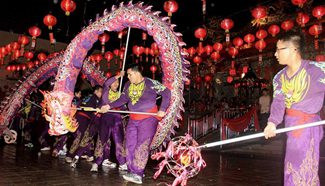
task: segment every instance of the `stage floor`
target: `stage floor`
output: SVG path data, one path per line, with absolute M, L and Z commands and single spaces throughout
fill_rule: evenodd
M 89 171 L 91 167 L 91 163 L 82 160 L 80 164 L 74 169 L 64 162 L 64 159 L 60 158 L 56 159 L 51 157 L 49 152 L 45 153 L 41 153 L 33 149 L 27 148 L 20 145 L 4 145 L 0 147 L 0 185 L 4 185 L 8 186 L 15 185 L 51 185 L 55 186 L 72 185 L 100 185 L 121 186 L 136 185 L 124 181 L 122 177 L 123 173 L 115 169 L 104 169 L 100 168 L 98 173 L 92 173 Z M 196 177 L 189 179 L 188 185 L 203 186 L 213 186 L 217 185 L 222 186 L 248 186 L 257 185 L 261 186 L 265 185 L 272 186 L 282 185 L 282 169 L 283 165 L 281 157 L 267 157 L 245 156 L 225 154 L 221 154 L 217 151 L 210 150 L 202 152 L 203 156 L 207 163 L 207 167 L 200 172 Z M 166 168 L 157 180 L 152 179 L 157 161 L 149 161 L 146 171 L 143 185 L 154 186 L 162 186 L 173 183 L 174 176 L 167 174 Z M 325 184 L 325 159 L 322 158 L 320 164 L 320 173 L 321 185 Z

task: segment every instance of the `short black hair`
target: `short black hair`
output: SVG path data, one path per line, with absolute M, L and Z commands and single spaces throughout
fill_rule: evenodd
M 138 64 L 134 63 L 133 63 L 131 64 L 130 64 L 126 66 L 126 70 L 131 69 L 132 71 L 139 72 L 141 75 L 143 71 L 143 67 Z
M 290 31 L 285 32 L 279 35 L 278 40 L 280 40 L 284 42 L 291 42 L 297 49 L 301 56 L 302 55 L 303 55 L 305 51 L 304 52 L 305 46 L 305 37 L 303 33 L 299 31 L 294 31 L 290 30 Z
M 99 85 L 95 85 L 93 88 L 93 92 L 95 92 L 97 90 L 101 89 L 103 87 Z

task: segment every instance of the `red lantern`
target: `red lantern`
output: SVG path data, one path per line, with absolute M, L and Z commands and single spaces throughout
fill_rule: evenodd
M 151 65 L 153 66 L 150 66 L 150 71 L 151 71 L 153 75 L 153 79 L 155 79 L 155 72 L 157 71 L 157 67 L 155 65 Z
M 62 0 L 60 6 L 61 4 L 61 8 L 64 12 L 65 10 L 65 15 L 68 16 L 69 16 L 71 12 L 73 12 L 76 8 L 76 3 L 72 0 Z
M 34 67 L 34 66 L 33 62 L 27 62 L 27 67 L 30 69 Z
M 244 41 L 248 43 L 249 44 L 255 41 L 255 36 L 252 34 L 248 34 L 244 36 Z
M 325 55 L 320 54 L 315 57 L 315 58 L 317 62 L 325 62 Z
M 234 47 L 230 47 L 228 51 L 229 55 L 233 58 L 235 58 L 238 53 L 238 49 Z
M 103 33 L 98 36 L 98 40 L 100 41 L 102 46 L 101 53 L 104 54 L 105 52 L 105 43 L 110 40 L 108 39 L 110 38 L 108 34 L 107 33 Z
M 221 28 L 223 28 L 225 30 L 226 34 L 226 42 L 229 43 L 230 41 L 230 37 L 229 30 L 234 26 L 234 22 L 230 19 L 226 18 L 227 19 L 222 20 L 220 24 Z
M 28 60 L 26 61 L 30 61 L 34 56 L 33 52 L 29 51 L 27 51 L 24 53 L 24 57 Z
M 267 37 L 268 34 L 267 33 L 264 29 L 261 29 L 256 32 L 256 37 L 261 40 L 262 40 L 266 37 Z
M 51 30 L 52 30 L 52 27 L 56 25 L 57 21 L 57 18 L 54 16 L 50 14 L 46 15 L 43 19 L 43 23 L 47 26 L 48 26 L 48 29 Z
M 109 51 L 105 52 L 104 58 L 105 56 L 105 58 L 108 62 L 112 60 L 114 56 L 112 52 Z
M 203 28 L 200 28 L 196 29 L 194 34 L 196 38 L 200 39 L 200 41 L 204 41 L 202 40 L 206 37 L 207 33 L 205 29 Z
M 21 52 L 20 50 L 21 54 L 22 56 L 24 52 L 24 46 L 28 44 L 29 42 L 29 38 L 27 36 L 21 35 L 18 37 L 18 41 L 21 45 Z
M 8 65 L 6 68 L 7 71 L 11 71 L 12 69 L 11 65 Z
M 93 59 L 94 59 L 95 62 L 98 63 L 103 59 L 103 56 L 100 54 L 95 54 Z
M 231 68 L 229 71 L 229 75 L 234 76 L 236 76 L 236 69 L 235 68 Z
M 107 72 L 106 75 L 107 78 L 109 78 L 113 75 L 109 72 Z
M 197 52 L 199 56 L 205 52 L 205 48 L 204 47 L 199 45 L 197 49 Z
M 206 74 L 204 77 L 204 81 L 207 83 L 211 82 L 212 78 L 213 77 L 209 74 Z
M 243 66 L 243 70 L 242 70 L 244 74 L 245 72 L 245 75 L 248 71 L 248 66 Z
M 325 6 L 319 5 L 321 6 L 317 6 L 313 9 L 312 14 L 313 16 L 320 20 L 325 13 Z
M 213 59 L 214 62 L 217 62 L 218 59 L 220 59 L 220 55 L 219 52 L 214 51 L 214 53 L 213 51 L 210 57 Z
M 36 37 L 37 37 L 41 35 L 41 31 L 37 26 L 33 26 L 29 28 L 29 33 L 32 37 L 32 41 L 31 48 L 34 49 L 36 44 Z
M 266 46 L 266 42 L 264 40 L 260 40 L 255 43 L 255 48 L 259 50 L 259 52 L 263 52 L 262 51 Z
M 218 42 L 213 45 L 213 49 L 218 52 L 219 52 L 223 49 L 223 45 L 220 43 Z
M 267 15 L 267 8 L 263 6 L 259 6 L 255 8 L 251 11 L 252 16 L 255 18 L 252 22 L 253 26 L 257 25 L 258 26 L 266 24 L 266 20 L 265 19 Z
M 282 21 L 281 27 L 283 30 L 288 31 L 292 29 L 294 25 L 294 22 L 291 20 L 287 20 L 283 22 Z
M 12 55 L 14 56 L 12 56 L 13 60 L 18 59 L 21 55 L 21 54 L 19 50 L 14 50 Z
M 119 54 L 119 49 L 114 49 L 113 52 L 115 56 L 118 56 Z
M 315 49 L 317 50 L 319 49 L 318 42 L 318 35 L 320 35 L 322 31 L 321 27 L 318 26 L 320 25 L 312 25 L 309 29 L 309 34 L 313 35 L 315 37 L 314 44 Z
M 164 4 L 164 9 L 168 14 L 169 17 L 171 17 L 173 13 L 177 12 L 178 8 L 178 3 L 174 0 L 167 0 L 169 1 L 165 1 Z
M 39 53 L 37 56 L 37 57 L 42 63 L 47 57 L 45 53 L 44 53 Z
M 13 50 L 19 50 L 20 48 L 20 44 L 17 42 L 12 42 L 10 45 Z
M 293 4 L 302 8 L 304 4 L 307 0 L 291 0 L 292 4 Z
M 193 58 L 193 62 L 198 65 L 201 63 L 202 63 L 202 58 L 200 56 L 196 56 Z
M 278 25 L 275 24 L 271 25 L 268 29 L 268 33 L 269 33 L 273 36 L 271 37 L 275 37 L 280 31 L 280 27 Z
M 208 54 L 206 55 L 210 55 L 213 50 L 213 47 L 211 45 L 207 45 L 206 47 L 205 45 L 205 52 Z
M 199 76 L 197 76 L 195 80 L 196 83 L 199 84 L 202 82 L 202 78 Z
M 134 45 L 132 49 L 134 54 L 138 57 L 141 55 L 142 55 L 143 51 L 144 53 L 144 48 L 140 46 L 135 45 L 135 47 Z
M 188 52 L 191 58 L 194 54 L 195 56 L 196 51 L 197 50 L 193 47 L 192 47 L 188 49 Z
M 228 76 L 227 78 L 227 82 L 230 83 L 233 81 L 233 77 L 232 76 Z
M 237 37 L 233 39 L 233 44 L 234 44 L 236 48 L 238 48 L 243 45 L 243 40 L 239 37 Z
M 302 27 L 304 27 L 307 22 L 308 24 L 309 18 L 308 14 L 307 14 L 300 12 L 299 11 L 297 18 L 296 17 L 296 22 Z
M 2 56 L 6 56 L 8 53 L 7 49 L 5 47 L 1 47 L 1 52 Z

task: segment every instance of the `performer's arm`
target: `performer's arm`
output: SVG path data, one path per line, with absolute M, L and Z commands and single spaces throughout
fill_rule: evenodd
M 129 101 L 129 97 L 127 96 L 128 86 L 129 88 L 129 83 L 127 83 L 124 88 L 123 92 L 121 94 L 120 98 L 113 102 L 109 104 L 105 105 L 101 108 L 102 112 L 106 112 L 110 109 L 113 108 L 117 108 L 122 106 L 123 105 L 127 104 Z
M 113 82 L 117 80 L 117 77 L 115 76 L 113 77 L 112 77 L 106 80 L 104 84 L 103 90 L 103 94 L 101 100 L 101 105 L 105 105 L 109 103 L 108 97 L 108 93 L 110 88 L 110 86 Z

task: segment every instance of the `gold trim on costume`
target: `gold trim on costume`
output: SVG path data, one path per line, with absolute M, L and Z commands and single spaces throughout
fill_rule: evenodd
M 281 79 L 282 86 L 282 90 L 285 96 L 285 102 L 286 108 L 291 108 L 292 105 L 301 101 L 302 101 L 307 94 L 308 88 L 309 90 L 310 81 L 310 77 L 307 73 L 305 69 L 302 69 L 300 72 L 291 79 L 287 79 L 287 78 L 284 73 L 282 74 Z
M 110 89 L 109 88 L 108 99 L 108 100 L 112 102 L 116 100 L 120 97 L 120 93 L 118 91 L 114 91 Z
M 295 186 L 314 186 L 318 185 L 319 181 L 318 174 L 318 166 L 317 155 L 314 151 L 314 141 L 313 137 L 310 141 L 310 146 L 307 152 L 306 151 L 306 156 L 302 163 L 299 167 L 299 171 L 295 169 L 290 162 L 287 162 L 286 170 L 285 170 L 287 173 L 292 175 L 292 180 Z
M 131 83 L 128 89 L 128 94 L 130 98 L 132 105 L 136 104 L 139 100 L 143 94 L 145 87 L 145 81 L 140 82 L 142 83 L 136 84 Z
M 98 138 L 100 138 L 98 134 L 97 142 L 94 154 L 95 157 L 103 157 L 104 152 L 103 151 L 103 145 L 100 139 Z
M 71 154 L 75 153 L 75 152 L 77 149 L 79 145 L 81 138 L 81 132 L 78 131 L 77 134 L 77 136 L 73 142 L 73 143 L 70 148 L 69 153 Z
M 149 139 L 148 139 L 138 147 L 135 151 L 134 162 L 133 161 L 134 166 L 135 166 L 141 169 L 144 169 L 146 165 L 148 160 L 149 150 Z

